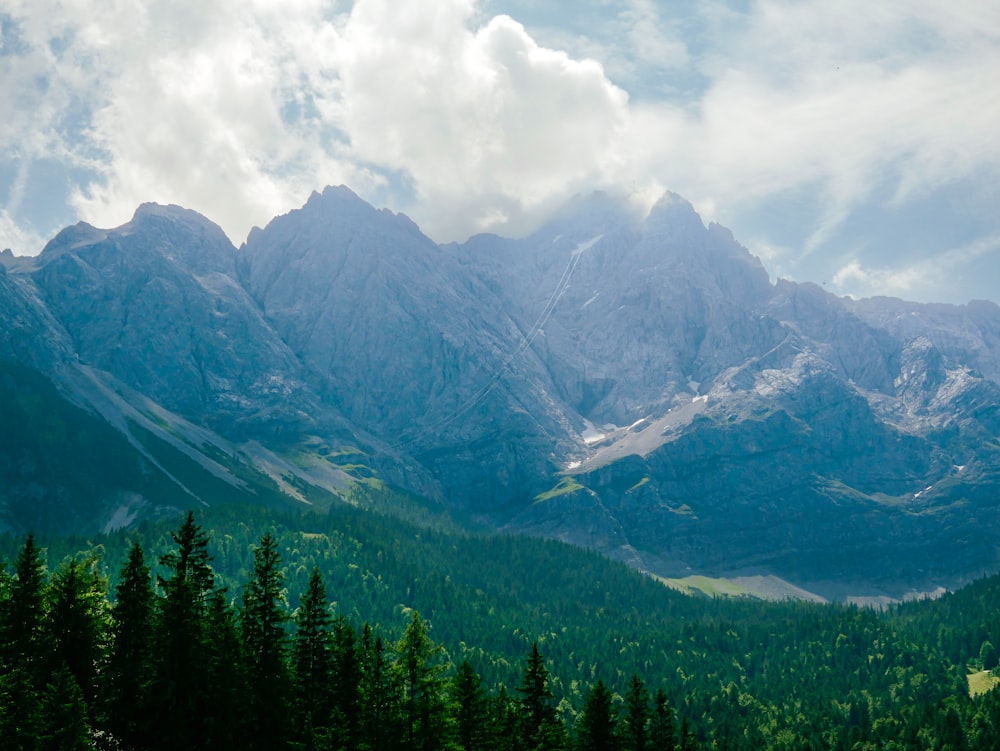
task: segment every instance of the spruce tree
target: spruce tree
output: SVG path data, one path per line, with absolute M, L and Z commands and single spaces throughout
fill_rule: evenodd
M 209 633 L 207 616 L 214 585 L 214 577 L 207 548 L 208 536 L 195 521 L 193 513 L 188 511 L 182 526 L 170 535 L 177 548 L 159 558 L 166 575 L 156 577 L 163 592 L 155 632 L 156 653 L 153 699 L 158 709 L 156 714 L 157 722 L 152 745 L 156 749 L 200 749 L 206 747 L 205 723 L 212 702 L 211 689 L 206 680 L 207 646 Z
M 9 596 L 2 602 L 3 608 L 0 617 L 0 657 L 6 669 L 22 668 L 35 680 L 43 679 L 47 654 L 44 636 L 45 606 L 45 592 L 47 577 L 41 550 L 37 546 L 33 533 L 29 534 L 19 551 L 14 563 L 14 574 L 9 583 Z
M 224 587 L 213 591 L 209 602 L 207 616 L 207 631 L 204 672 L 206 685 L 210 691 L 210 709 L 204 724 L 205 748 L 215 751 L 227 749 L 242 749 L 246 744 L 248 721 L 246 703 L 247 682 L 243 669 L 242 650 L 233 606 Z
M 331 686 L 332 702 L 331 716 L 332 738 L 331 747 L 335 750 L 351 751 L 359 747 L 363 714 L 361 704 L 362 667 L 354 628 L 342 617 L 338 617 L 333 624 L 333 678 Z
M 329 739 L 332 703 L 331 686 L 334 674 L 333 663 L 333 647 L 330 629 L 331 618 L 328 608 L 326 589 L 317 566 L 313 571 L 306 591 L 303 595 L 295 619 L 296 626 L 292 659 L 297 741 L 305 751 L 311 751 L 325 745 L 324 741 Z
M 40 702 L 47 682 L 48 652 L 44 638 L 46 573 L 41 551 L 37 546 L 33 535 L 29 534 L 21 547 L 15 560 L 13 576 L 2 576 L 0 595 L 0 740 L 11 749 L 35 749 L 42 729 L 43 714 Z
M 522 682 L 517 689 L 521 695 L 520 704 L 520 723 L 521 739 L 525 748 L 531 750 L 556 748 L 561 742 L 562 729 L 559 725 L 555 709 L 554 697 L 549 684 L 549 673 L 535 641 L 527 661 Z
M 248 748 L 271 751 L 285 747 L 289 739 L 290 677 L 287 659 L 287 639 L 284 625 L 288 618 L 283 595 L 284 575 L 280 568 L 281 560 L 274 535 L 266 533 L 254 551 L 254 564 L 252 573 L 244 589 L 242 607 L 240 611 L 240 633 L 243 649 L 247 682 Z
M 153 677 L 153 634 L 155 599 L 150 572 L 142 546 L 136 540 L 129 550 L 127 562 L 122 568 L 116 591 L 116 600 L 112 610 L 112 644 L 104 681 L 104 703 L 107 727 L 119 745 L 128 751 L 146 748 L 152 740 L 150 694 Z
M 83 692 L 77 683 L 70 667 L 63 663 L 52 672 L 49 682 L 42 695 L 41 708 L 42 721 L 39 734 L 39 751 L 91 751 L 95 746 L 88 717 L 88 706 Z
M 446 747 L 450 732 L 447 708 L 444 693 L 444 675 L 447 665 L 444 649 L 429 638 L 429 627 L 417 611 L 413 611 L 409 623 L 396 647 L 396 665 L 402 678 L 403 692 L 402 716 L 403 720 L 403 748 L 412 751 L 431 751 Z
M 675 751 L 677 745 L 674 715 L 667 696 L 662 689 L 658 689 L 654 699 L 653 711 L 650 722 L 650 743 L 653 751 Z
M 386 647 L 381 636 L 376 634 L 369 624 L 365 624 L 362 631 L 361 646 L 361 740 L 359 747 L 368 751 L 386 751 L 399 748 L 402 741 L 400 716 L 401 694 L 401 684 L 396 678 Z
M 649 751 L 649 724 L 650 720 L 649 701 L 649 693 L 644 683 L 637 674 L 633 674 L 625 699 L 625 713 L 622 724 L 622 751 Z
M 614 704 L 612 693 L 600 678 L 589 692 L 577 723 L 575 747 L 576 751 L 619 751 L 619 746 L 617 731 L 617 709 Z
M 80 559 L 70 559 L 60 565 L 53 574 L 47 593 L 49 602 L 45 628 L 50 653 L 48 659 L 50 673 L 63 666 L 69 670 L 87 706 L 96 709 L 99 671 L 103 670 L 107 657 L 110 634 L 109 609 L 107 598 L 107 582 L 99 570 L 97 556 L 89 554 Z
M 460 747 L 466 751 L 491 751 L 494 747 L 489 736 L 490 716 L 490 705 L 480 677 L 467 660 L 459 665 L 451 683 L 451 701 L 455 714 L 455 726 L 456 738 Z

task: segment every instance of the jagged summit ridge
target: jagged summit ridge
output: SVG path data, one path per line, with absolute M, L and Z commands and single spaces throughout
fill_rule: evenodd
M 849 301 L 812 285 L 770 280 L 761 262 L 723 227 L 704 224 L 689 202 L 669 192 L 645 216 L 626 198 L 610 193 L 578 197 L 527 238 L 478 235 L 463 244 L 437 245 L 404 215 L 372 207 L 343 185 L 314 193 L 304 205 L 254 230 L 238 250 L 210 220 L 181 207 L 144 204 L 124 226 L 106 231 L 82 223 L 62 231 L 31 264 L 5 263 L 0 280 L 0 358 L 33 368 L 81 404 L 90 404 L 120 428 L 138 418 L 150 432 L 175 424 L 194 452 L 203 442 L 240 459 L 301 502 L 308 486 L 333 498 L 351 484 L 376 477 L 448 505 L 486 525 L 573 540 L 660 573 L 769 574 L 811 586 L 833 581 L 890 589 L 951 583 L 998 565 L 996 547 L 974 530 L 996 528 L 1000 462 L 991 446 L 1000 430 L 1000 308 L 994 305 L 926 306 L 889 300 Z

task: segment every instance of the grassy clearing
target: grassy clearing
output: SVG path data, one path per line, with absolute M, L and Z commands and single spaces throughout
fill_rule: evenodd
M 970 696 L 976 696 L 984 694 L 990 691 L 1000 683 L 1000 678 L 991 671 L 980 671 L 972 672 L 967 676 Z
M 538 495 L 533 499 L 535 503 L 543 502 L 558 496 L 575 492 L 584 488 L 582 485 L 569 477 L 564 477 L 554 488 Z
M 668 586 L 679 591 L 690 594 L 694 591 L 699 591 L 710 596 L 730 596 L 734 597 L 752 594 L 748 589 L 730 580 L 721 578 L 714 578 L 698 575 L 694 575 L 678 579 L 655 577 Z

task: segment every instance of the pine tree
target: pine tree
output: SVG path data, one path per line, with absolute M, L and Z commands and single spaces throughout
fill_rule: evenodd
M 14 563 L 14 575 L 9 584 L 9 595 L 3 602 L 3 609 L 0 613 L 0 663 L 8 669 L 22 668 L 34 679 L 41 679 L 45 668 L 47 653 L 44 637 L 46 572 L 41 550 L 37 546 L 33 533 L 29 534 L 19 551 Z
M 108 652 L 110 629 L 107 598 L 107 582 L 99 570 L 97 556 L 90 554 L 80 559 L 70 559 L 59 566 L 53 575 L 47 592 L 49 604 L 44 630 L 49 644 L 49 672 L 65 666 L 70 672 L 87 706 L 96 708 L 98 689 L 98 673 L 103 669 Z
M 359 747 L 363 713 L 361 705 L 362 668 L 354 629 L 343 617 L 336 619 L 333 625 L 333 680 L 331 685 L 332 703 L 331 715 L 332 737 L 332 748 L 350 751 Z
M 0 672 L 0 737 L 3 743 L 3 748 L 20 751 L 32 751 L 38 748 L 40 734 L 42 733 L 44 716 L 41 704 L 41 694 L 34 678 L 27 667 L 19 664 Z
M 326 590 L 318 568 L 314 568 L 306 592 L 302 597 L 295 619 L 296 627 L 293 648 L 293 694 L 295 702 L 297 719 L 296 726 L 298 743 L 307 751 L 319 748 L 330 733 L 332 703 L 331 688 L 334 673 L 333 662 L 333 647 L 330 629 L 331 617 L 329 613 Z
M 40 751 L 89 751 L 95 748 L 88 717 L 88 706 L 83 692 L 77 683 L 69 666 L 64 663 L 53 671 L 51 678 L 42 696 L 41 706 L 42 724 L 40 730 Z
M 234 611 L 226 590 L 220 587 L 212 592 L 206 618 L 208 635 L 205 644 L 205 684 L 210 692 L 210 708 L 204 723 L 205 748 L 215 751 L 243 748 L 246 744 L 247 716 L 245 697 L 247 690 L 247 681 L 242 668 L 242 650 Z
M 518 751 L 522 748 L 520 740 L 520 705 L 511 698 L 505 686 L 501 684 L 496 695 L 489 700 L 489 714 L 487 728 L 487 743 L 486 747 L 492 751 Z
M 652 751 L 674 751 L 677 747 L 675 724 L 673 710 L 666 695 L 662 689 L 658 689 L 654 699 L 653 713 L 650 722 L 650 739 Z
M 444 650 L 430 639 L 428 626 L 417 611 L 413 611 L 408 625 L 396 647 L 396 664 L 402 678 L 403 692 L 402 712 L 404 727 L 403 748 L 413 751 L 431 751 L 445 747 L 450 733 L 447 708 L 444 695 L 444 672 L 447 666 Z
M 527 750 L 547 749 L 558 743 L 561 729 L 559 725 L 555 709 L 554 697 L 549 684 L 549 673 L 535 641 L 528 658 L 522 682 L 517 689 L 521 695 L 520 706 L 520 726 L 522 743 Z
M 463 661 L 458 667 L 451 683 L 451 696 L 455 714 L 456 737 L 460 747 L 466 751 L 490 751 L 494 748 L 489 737 L 490 707 L 487 695 L 482 686 L 481 679 L 468 661 Z
M 588 694 L 582 711 L 577 723 L 575 747 L 578 751 L 616 751 L 620 748 L 617 733 L 617 709 L 614 705 L 612 694 L 600 678 Z
M 625 714 L 622 725 L 622 745 L 623 751 L 648 751 L 650 742 L 649 733 L 650 712 L 649 707 L 649 693 L 644 683 L 637 674 L 633 674 L 625 700 Z
M 161 557 L 160 562 L 168 574 L 157 578 L 163 592 L 155 630 L 156 655 L 153 700 L 159 708 L 152 746 L 157 749 L 200 749 L 207 746 L 204 726 L 212 699 L 206 676 L 209 604 L 214 587 L 214 577 L 207 548 L 208 536 L 195 521 L 193 513 L 189 512 L 179 530 L 170 534 L 177 548 Z
M 36 749 L 44 718 L 41 707 L 41 698 L 46 685 L 48 656 L 44 637 L 46 573 L 42 555 L 30 533 L 16 556 L 13 577 L 2 576 L 0 595 L 0 736 L 5 748 L 31 750 Z
M 402 736 L 400 716 L 401 686 L 393 671 L 383 639 L 366 623 L 362 630 L 361 651 L 362 680 L 361 685 L 361 748 L 367 751 L 386 751 L 399 748 Z
M 151 720 L 150 693 L 153 676 L 153 633 L 155 600 L 150 571 L 141 545 L 136 541 L 130 548 L 127 562 L 122 569 L 116 591 L 116 600 L 112 610 L 112 645 L 104 681 L 105 693 L 104 701 L 107 726 L 111 734 L 124 749 L 143 749 L 151 742 Z
M 287 660 L 287 639 L 284 626 L 287 618 L 283 592 L 284 575 L 280 567 L 281 559 L 274 536 L 267 532 L 254 551 L 254 568 L 244 590 L 242 607 L 240 613 L 240 634 L 246 661 L 248 730 L 247 741 L 249 749 L 266 749 L 270 751 L 284 747 L 290 737 L 288 717 L 291 682 Z

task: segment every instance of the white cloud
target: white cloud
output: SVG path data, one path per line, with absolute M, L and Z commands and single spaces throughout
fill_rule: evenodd
M 33 181 L 34 164 L 54 160 L 70 168 L 72 208 L 82 218 L 105 227 L 126 220 L 141 201 L 177 202 L 206 213 L 239 242 L 251 226 L 301 204 L 313 189 L 343 181 L 371 200 L 405 210 L 436 239 L 458 239 L 482 229 L 521 232 L 542 212 L 577 192 L 614 185 L 643 196 L 669 186 L 721 220 L 762 210 L 781 196 L 805 190 L 817 193 L 818 212 L 803 217 L 804 243 L 763 239 L 777 266 L 791 266 L 788 254 L 825 254 L 846 219 L 864 205 L 895 209 L 961 181 L 991 186 L 1000 174 L 1000 8 L 991 3 L 917 0 L 903 4 L 761 0 L 741 11 L 722 3 L 698 5 L 700 15 L 683 16 L 647 0 L 593 6 L 594 34 L 585 38 L 567 26 L 576 56 L 556 49 L 559 33 L 546 33 L 547 47 L 508 15 L 487 16 L 474 0 L 444 0 L 430 4 L 359 0 L 349 7 L 322 0 L 215 0 L 0 0 L 0 12 L 15 21 L 0 50 L 0 107 L 7 115 L 0 133 L 0 174 L 8 174 L 5 237 L 27 207 L 44 201 Z M 645 93 L 633 102 L 608 71 L 622 72 Z M 859 273 L 906 264 L 859 256 Z
M 344 125 L 356 154 L 363 160 L 402 170 L 412 178 L 426 229 L 438 237 L 459 238 L 473 230 L 491 229 L 490 223 L 503 216 L 506 224 L 521 224 L 524 212 L 604 181 L 615 171 L 614 156 L 627 110 L 627 95 L 608 81 L 599 64 L 538 46 L 519 23 L 500 15 L 478 30 L 467 28 L 472 9 L 460 2 L 453 15 L 436 18 L 430 25 L 421 11 L 398 13 L 378 3 L 364 3 L 344 30 L 348 51 L 343 67 Z
M 832 282 L 834 287 L 839 293 L 856 297 L 868 297 L 878 295 L 927 300 L 941 299 L 942 294 L 950 298 L 960 297 L 960 292 L 971 280 L 962 278 L 969 268 L 974 268 L 979 264 L 985 264 L 995 268 L 1000 260 L 1000 233 L 960 247 L 950 249 L 938 255 L 895 266 L 867 266 L 855 258 L 844 265 L 833 275 Z

